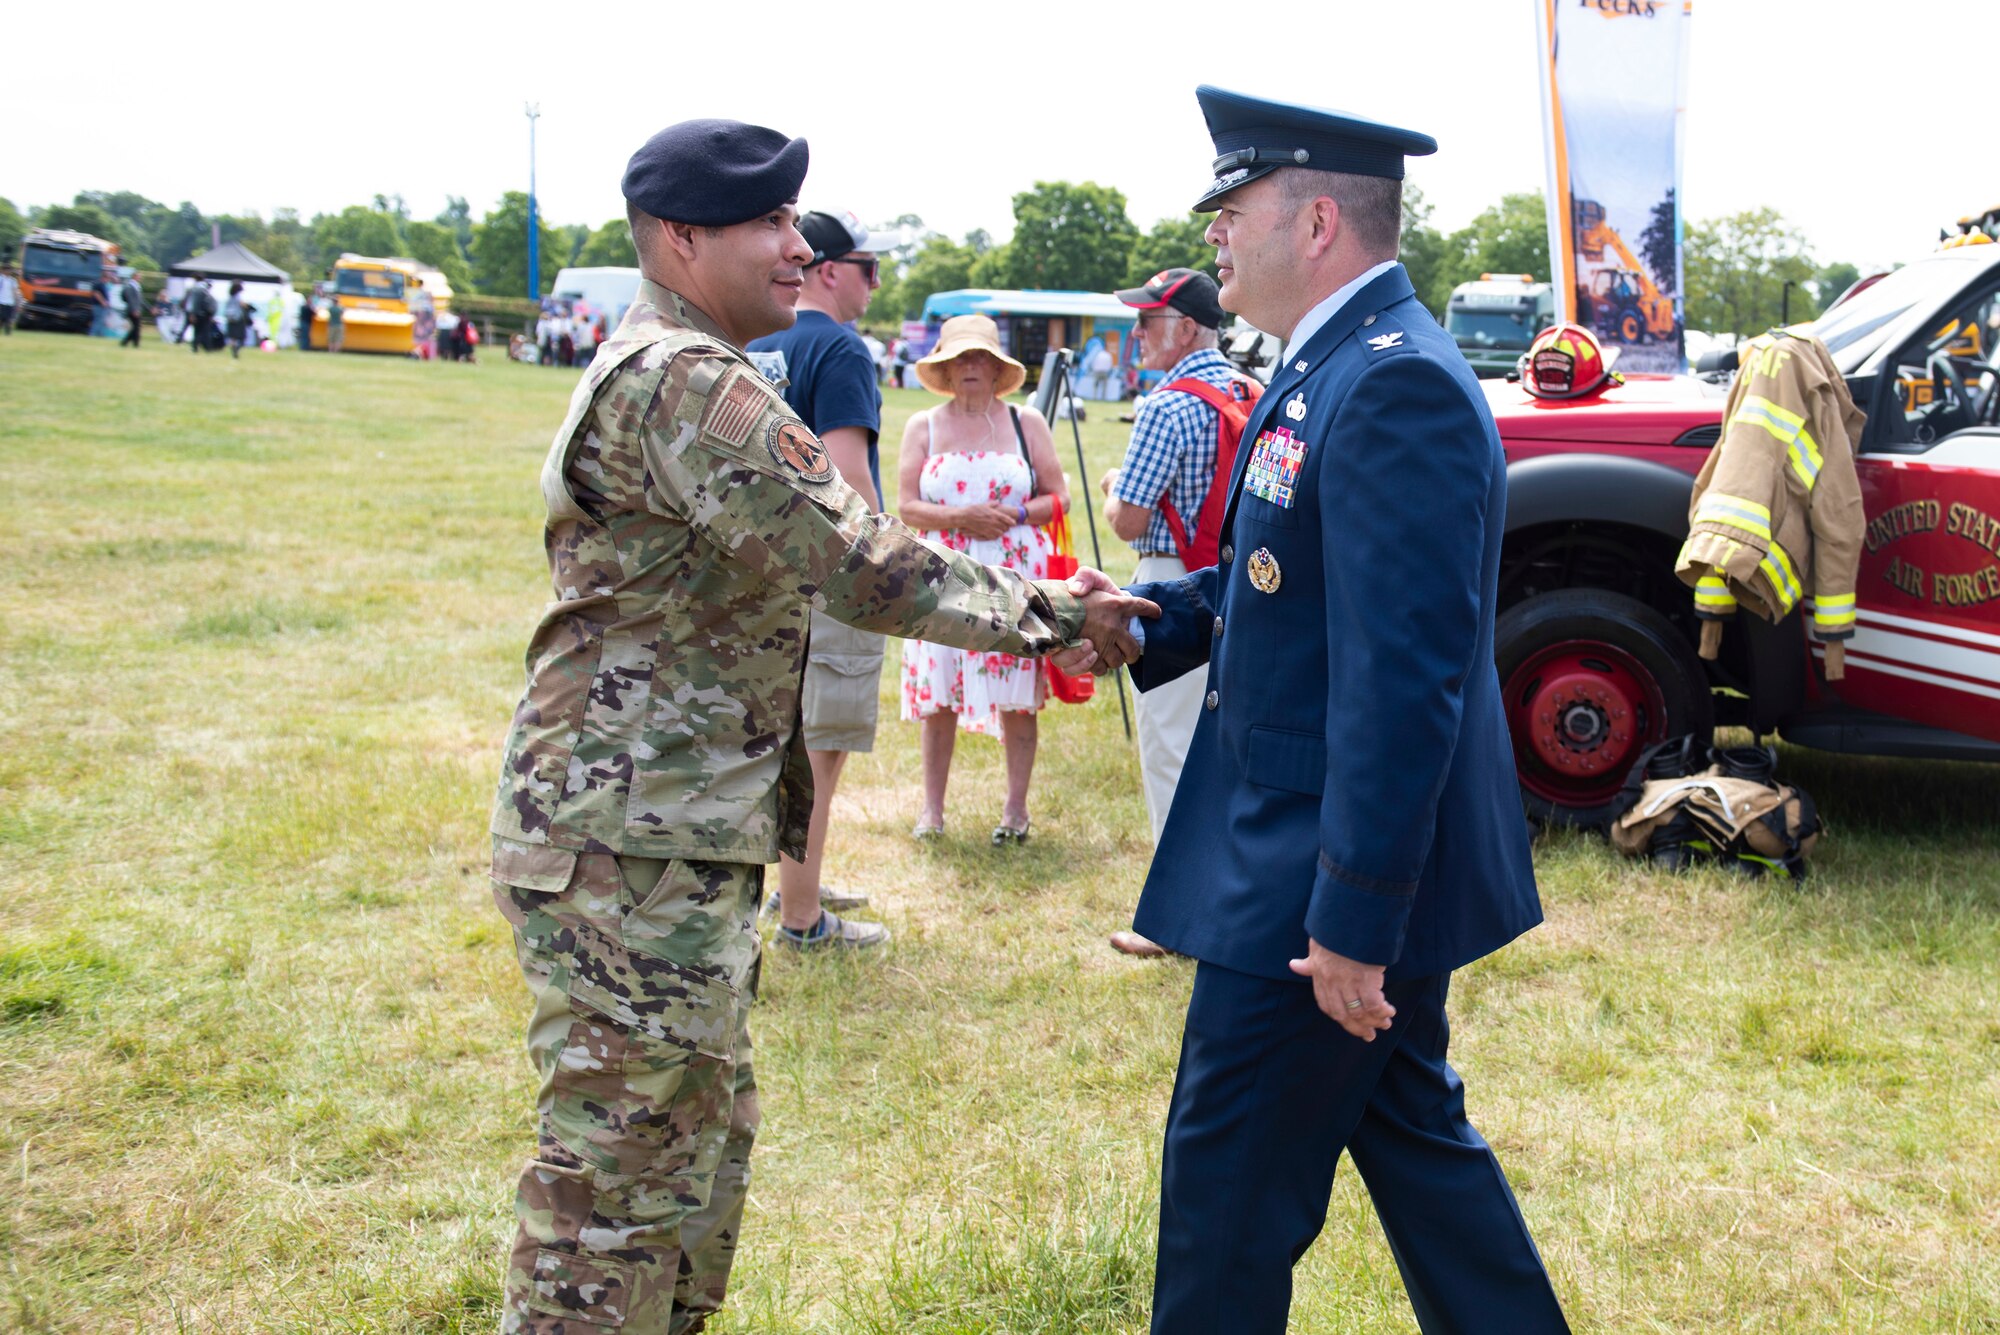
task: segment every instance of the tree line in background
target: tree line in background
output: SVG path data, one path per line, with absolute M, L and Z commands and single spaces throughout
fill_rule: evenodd
M 921 217 L 906 214 L 883 226 L 906 237 L 871 309 L 871 319 L 916 318 L 930 293 L 961 288 L 1058 288 L 1104 292 L 1138 286 L 1162 269 L 1188 266 L 1215 275 L 1214 250 L 1202 239 L 1211 214 L 1162 219 L 1143 233 L 1128 217 L 1122 192 L 1094 183 L 1042 182 L 1014 197 L 1014 239 L 996 246 L 983 229 L 957 241 L 926 228 Z M 1750 335 L 1777 324 L 1787 307 L 1794 321 L 1814 316 L 1862 276 L 1852 263 L 1817 264 L 1804 237 L 1774 210 L 1765 208 L 1687 224 L 1683 261 L 1687 328 Z M 1406 184 L 1401 256 L 1421 302 L 1441 316 L 1453 287 L 1486 273 L 1550 275 L 1546 210 L 1541 192 L 1510 193 L 1458 230 L 1446 234 L 1429 223 L 1433 210 L 1415 184 Z M 1649 266 L 1670 268 L 1673 213 L 1663 204 L 1640 241 Z
M 85 191 L 69 203 L 22 210 L 0 197 L 0 252 L 12 251 L 31 226 L 70 228 L 117 241 L 130 264 L 158 271 L 210 247 L 212 238 L 239 242 L 301 280 L 323 273 L 341 253 L 407 257 L 440 269 L 456 291 L 515 297 L 527 295 L 527 197 L 511 191 L 478 220 L 463 197 L 447 197 L 447 207 L 432 220 L 413 218 L 400 195 L 376 195 L 371 203 L 306 218 L 282 208 L 270 217 L 204 213 L 187 201 L 173 208 L 132 192 Z M 903 238 L 885 269 L 869 322 L 881 325 L 918 317 L 929 294 L 961 288 L 1050 288 L 1105 292 L 1139 285 L 1161 269 L 1182 266 L 1214 273 L 1214 250 L 1202 238 L 1209 214 L 1160 219 L 1144 232 L 1130 218 L 1122 191 L 1093 182 L 1040 182 L 1013 197 L 1014 236 L 999 244 L 982 228 L 956 240 L 928 228 L 920 216 L 907 213 L 879 227 Z M 1852 263 L 1818 264 L 1805 238 L 1771 208 L 1688 223 L 1683 257 L 1687 328 L 1748 335 L 1778 323 L 1787 306 L 1793 321 L 1815 315 L 1862 275 Z M 1421 301 L 1441 315 L 1452 287 L 1485 273 L 1549 274 L 1546 214 L 1540 192 L 1510 193 L 1455 232 L 1441 232 L 1419 187 L 1407 184 L 1401 255 Z M 548 291 L 561 267 L 637 264 L 623 217 L 596 226 L 538 223 L 541 290 Z M 1671 246 L 1671 215 L 1663 204 L 1640 242 L 1651 265 Z
M 406 257 L 439 269 L 455 291 L 517 297 L 527 296 L 527 195 L 508 191 L 486 215 L 475 219 L 465 198 L 447 196 L 447 207 L 432 220 L 413 218 L 401 195 L 375 196 L 371 203 L 303 219 L 296 210 L 278 208 L 268 220 L 256 213 L 207 215 L 187 201 L 174 208 L 132 192 L 85 191 L 69 203 L 22 210 L 0 197 L 0 251 L 12 251 L 30 227 L 69 228 L 117 242 L 127 262 L 141 269 L 162 270 L 210 247 L 213 241 L 239 242 L 300 281 L 321 276 L 342 253 Z M 538 218 L 540 289 L 547 292 L 560 268 L 573 265 L 634 265 L 637 261 L 623 217 L 598 227 L 556 226 Z

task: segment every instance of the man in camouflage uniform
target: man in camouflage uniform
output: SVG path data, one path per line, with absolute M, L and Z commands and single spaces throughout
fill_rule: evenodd
M 798 721 L 809 615 L 815 609 L 867 630 L 1019 655 L 1096 646 L 1112 666 L 1136 654 L 1127 619 L 1158 612 L 1091 571 L 1072 585 L 1030 581 L 925 544 L 848 489 L 822 446 L 739 350 L 750 338 L 788 326 L 809 248 L 794 227 L 806 142 L 731 121 L 691 121 L 660 132 L 634 155 L 623 182 L 645 282 L 576 393 L 541 475 L 554 594 L 527 652 L 528 683 L 507 741 L 494 820 L 493 884 L 535 1003 L 528 1044 L 540 1075 L 538 1152 L 520 1177 L 503 1330 L 541 1335 L 698 1331 L 721 1302 L 740 1227 L 758 1111 L 746 1024 L 760 962 L 754 923 L 766 863 L 803 854 L 813 791 Z

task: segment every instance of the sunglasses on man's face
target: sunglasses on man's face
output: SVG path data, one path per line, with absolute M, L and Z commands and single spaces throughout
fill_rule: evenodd
M 877 278 L 879 271 L 879 257 L 870 257 L 866 258 L 838 258 L 828 262 L 849 265 L 864 269 L 868 280 L 873 281 Z

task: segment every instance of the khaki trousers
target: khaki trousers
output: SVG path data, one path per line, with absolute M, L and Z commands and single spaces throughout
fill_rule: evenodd
M 1193 670 L 1174 681 L 1148 691 L 1137 693 L 1138 733 L 1144 793 L 1155 845 L 1161 837 L 1179 777 L 1202 709 L 1207 674 Z M 1179 558 L 1170 556 L 1142 556 L 1134 575 L 1134 583 L 1182 579 L 1188 572 Z

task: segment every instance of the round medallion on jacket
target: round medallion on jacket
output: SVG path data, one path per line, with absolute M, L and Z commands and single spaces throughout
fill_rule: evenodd
M 1268 594 L 1277 592 L 1282 580 L 1282 571 L 1276 558 L 1268 548 L 1260 547 L 1247 559 L 1246 572 L 1253 586 L 1260 591 Z

